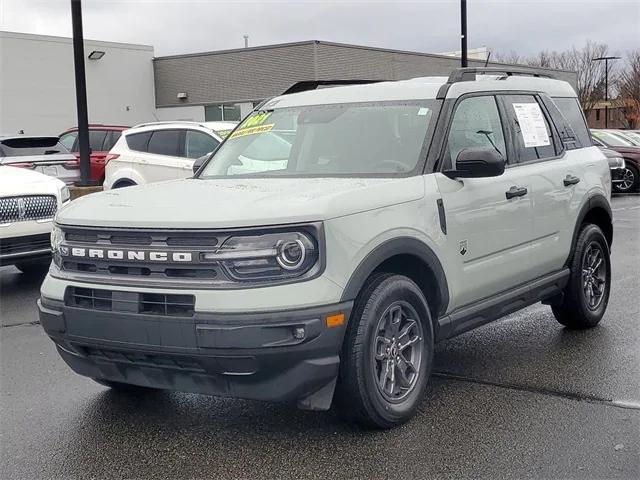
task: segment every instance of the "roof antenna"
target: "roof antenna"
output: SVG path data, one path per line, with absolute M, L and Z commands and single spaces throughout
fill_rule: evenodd
M 491 51 L 489 51 L 486 59 L 484 67 L 486 68 L 488 65 L 491 55 Z
M 244 36 L 243 34 L 244 42 L 244 48 L 248 48 L 248 42 L 249 36 L 245 34 Z

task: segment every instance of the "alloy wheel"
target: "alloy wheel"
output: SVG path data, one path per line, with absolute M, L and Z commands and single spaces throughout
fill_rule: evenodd
M 634 183 L 635 179 L 635 177 L 634 173 L 631 169 L 627 168 L 626 168 L 624 172 L 622 180 L 619 183 L 618 189 L 624 191 L 626 191 L 630 189 Z
M 401 401 L 414 389 L 419 377 L 420 367 L 423 360 L 424 343 L 423 327 L 416 310 L 408 303 L 404 301 L 396 301 L 386 309 L 378 322 L 374 338 L 374 345 L 372 359 L 373 372 L 379 392 L 384 399 L 392 403 L 397 403 Z
M 590 310 L 597 310 L 602 302 L 606 291 L 607 267 L 602 249 L 599 243 L 591 242 L 586 250 L 583 258 L 582 277 L 583 290 L 587 305 Z

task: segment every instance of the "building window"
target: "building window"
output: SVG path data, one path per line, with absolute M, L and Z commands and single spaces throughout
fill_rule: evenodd
M 600 119 L 600 109 L 596 109 L 595 113 L 596 115 L 596 121 L 599 121 Z
M 239 105 L 227 104 L 223 105 L 211 105 L 205 106 L 205 121 L 240 121 L 241 117 L 241 111 Z

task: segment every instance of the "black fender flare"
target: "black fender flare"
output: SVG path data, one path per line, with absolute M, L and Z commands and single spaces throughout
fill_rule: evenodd
M 585 218 L 590 211 L 596 208 L 602 208 L 607 214 L 611 223 L 613 218 L 611 207 L 609 202 L 604 195 L 599 193 L 590 196 L 584 203 L 580 209 L 577 218 L 572 238 L 571 246 L 568 257 L 565 263 L 565 267 L 568 267 L 571 260 L 581 226 Z M 609 247 L 611 249 L 612 238 Z
M 439 308 L 438 315 L 442 316 L 446 311 L 449 301 L 449 291 L 446 277 L 440 261 L 432 249 L 423 242 L 415 238 L 409 237 L 398 237 L 382 243 L 366 255 L 352 274 L 343 292 L 341 301 L 350 301 L 355 299 L 374 270 L 385 261 L 397 255 L 412 255 L 421 259 L 430 269 L 434 275 L 438 284 L 439 296 Z

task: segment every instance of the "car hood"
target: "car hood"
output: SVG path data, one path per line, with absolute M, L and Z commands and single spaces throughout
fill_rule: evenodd
M 44 193 L 55 194 L 65 186 L 63 182 L 55 178 L 27 169 L 2 165 L 0 168 L 0 196 L 12 196 Z
M 57 220 L 59 224 L 86 226 L 159 228 L 227 228 L 275 225 L 324 220 L 419 199 L 424 195 L 424 183 L 420 176 L 405 178 L 370 178 L 214 179 L 208 180 L 186 179 L 112 190 L 89 195 L 73 202 L 59 214 Z

